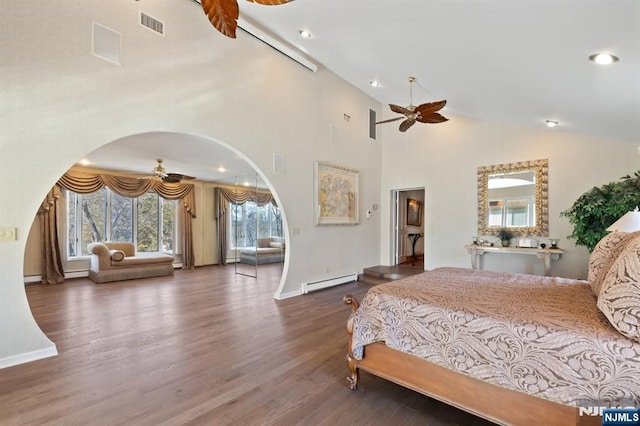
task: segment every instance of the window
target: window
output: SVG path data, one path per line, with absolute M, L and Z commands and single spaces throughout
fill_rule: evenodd
M 534 198 L 530 197 L 524 198 L 520 197 L 510 199 L 508 198 L 489 200 L 488 215 L 488 227 L 527 227 L 535 225 L 535 217 Z
M 164 199 L 152 191 L 137 198 L 130 198 L 121 196 L 104 187 L 102 190 L 89 194 L 78 194 L 71 191 L 66 191 L 67 199 L 67 251 L 68 257 L 84 256 L 89 254 L 87 250 L 88 243 L 99 241 L 135 242 L 138 252 L 161 252 L 174 253 L 175 244 L 177 201 Z
M 251 247 L 255 247 L 257 239 L 272 236 L 283 236 L 281 214 L 279 208 L 270 203 L 264 206 L 258 206 L 253 202 L 247 202 L 243 204 L 239 204 L 229 203 L 230 212 L 231 229 L 230 248 Z

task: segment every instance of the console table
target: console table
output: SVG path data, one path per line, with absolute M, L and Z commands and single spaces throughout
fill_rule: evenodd
M 486 253 L 509 254 L 534 255 L 540 260 L 544 261 L 544 275 L 549 276 L 551 260 L 558 260 L 564 252 L 562 249 L 556 248 L 530 248 L 508 247 L 487 246 L 477 245 L 464 245 L 471 257 L 471 264 L 473 269 L 478 269 L 478 257 L 483 255 Z

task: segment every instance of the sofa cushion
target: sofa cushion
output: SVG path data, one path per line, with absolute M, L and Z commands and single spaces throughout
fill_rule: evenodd
M 269 247 L 276 248 L 284 248 L 285 246 L 285 242 L 273 241 L 269 243 Z
M 256 256 L 257 255 L 258 256 L 268 254 L 278 254 L 282 253 L 280 248 L 269 247 L 265 247 L 256 249 L 255 247 L 248 247 L 250 248 L 245 248 L 241 250 L 241 254 Z
M 112 264 L 113 267 L 123 267 L 138 266 L 154 264 L 173 263 L 175 257 L 160 253 L 139 253 L 135 256 L 127 256 L 121 261 Z

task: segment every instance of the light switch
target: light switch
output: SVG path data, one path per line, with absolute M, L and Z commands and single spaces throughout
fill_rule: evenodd
M 12 241 L 16 240 L 16 228 L 10 227 L 0 227 L 0 241 Z

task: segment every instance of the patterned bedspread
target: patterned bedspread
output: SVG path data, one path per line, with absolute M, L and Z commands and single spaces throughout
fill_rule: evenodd
M 624 403 L 628 406 L 640 406 L 640 345 L 618 333 L 596 307 L 596 300 L 587 281 L 455 268 L 440 268 L 425 273 L 371 288 L 354 315 L 353 349 L 356 357 L 361 359 L 364 345 L 382 341 L 391 348 L 414 355 L 436 364 L 497 385 L 569 405 L 596 405 Z

